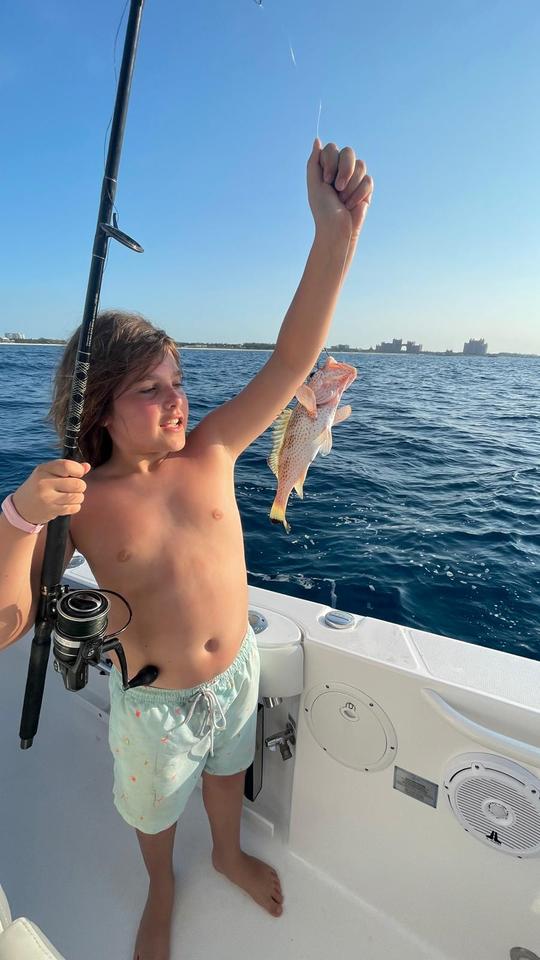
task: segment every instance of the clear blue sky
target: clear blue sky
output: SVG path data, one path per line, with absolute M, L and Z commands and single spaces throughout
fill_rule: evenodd
M 369 4 L 354 0 L 265 0 L 262 9 L 252 0 L 147 0 L 117 192 L 120 226 L 146 247 L 142 257 L 112 244 L 100 304 L 139 310 L 179 339 L 214 341 L 274 340 L 301 274 L 313 234 L 305 187 L 305 162 L 315 134 L 321 99 L 321 139 L 351 144 L 365 159 L 375 181 L 375 195 L 358 253 L 337 310 L 330 340 L 363 347 L 394 336 L 421 341 L 426 349 L 462 348 L 464 338 L 485 336 L 491 350 L 540 351 L 540 120 L 540 5 L 537 0 L 396 0 Z M 124 0 L 27 0 L 3 4 L 0 19 L 3 208 L 0 258 L 3 289 L 0 330 L 21 330 L 28 336 L 64 336 L 80 322 L 102 174 L 104 137 L 114 98 L 113 43 Z M 119 66 L 124 32 L 122 26 L 116 55 Z

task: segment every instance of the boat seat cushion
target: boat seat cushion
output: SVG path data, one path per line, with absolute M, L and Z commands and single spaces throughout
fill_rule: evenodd
M 11 923 L 0 932 L 0 960 L 64 960 L 36 925 L 25 918 L 19 918 Z

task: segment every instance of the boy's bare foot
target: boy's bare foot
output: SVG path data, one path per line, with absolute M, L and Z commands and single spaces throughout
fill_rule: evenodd
M 141 919 L 136 941 L 133 960 L 170 960 L 170 936 L 172 912 L 174 901 L 174 879 L 172 882 L 150 888 L 146 904 Z
M 272 915 L 278 918 L 282 913 L 283 896 L 281 890 L 281 886 L 277 872 L 271 866 L 256 858 L 248 855 L 241 851 L 239 857 L 233 861 L 228 862 L 220 861 L 212 852 L 212 861 L 216 870 L 222 873 L 248 893 L 251 897 Z

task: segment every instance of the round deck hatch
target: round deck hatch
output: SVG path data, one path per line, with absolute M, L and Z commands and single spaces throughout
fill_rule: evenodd
M 363 772 L 371 772 L 383 769 L 393 762 L 397 753 L 397 737 L 389 717 L 377 703 L 365 693 L 347 684 L 334 682 L 319 685 L 308 692 L 303 706 L 309 729 L 319 745 L 338 762 Z
M 324 624 L 334 629 L 345 629 L 355 625 L 356 618 L 350 613 L 334 609 L 333 609 L 324 614 Z

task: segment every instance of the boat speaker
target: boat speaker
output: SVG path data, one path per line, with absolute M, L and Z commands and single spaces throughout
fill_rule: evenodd
M 450 807 L 459 822 L 469 834 L 495 850 L 519 858 L 540 856 L 540 780 L 526 769 L 512 761 L 494 754 L 467 753 L 453 758 L 447 765 L 444 775 L 444 786 Z

